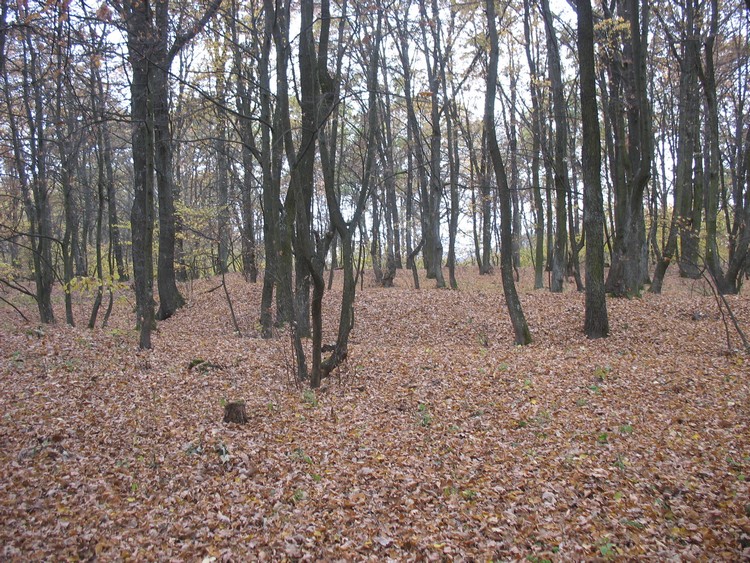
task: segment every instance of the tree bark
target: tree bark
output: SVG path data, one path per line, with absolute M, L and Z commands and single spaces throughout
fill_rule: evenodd
M 511 197 L 504 165 L 498 144 L 495 129 L 494 108 L 497 85 L 497 70 L 499 54 L 497 31 L 495 17 L 494 0 L 486 0 L 486 7 L 489 37 L 490 53 L 487 74 L 487 87 L 484 119 L 488 142 L 488 146 L 498 185 L 498 194 L 501 216 L 501 272 L 504 292 L 506 303 L 515 335 L 515 342 L 519 345 L 525 345 L 531 343 L 531 335 L 516 290 L 513 274 L 512 251 L 512 237 L 511 224 L 512 220 Z
M 524 0 L 524 27 L 526 56 L 530 74 L 530 91 L 532 106 L 531 124 L 532 132 L 531 177 L 534 205 L 535 261 L 534 265 L 535 273 L 534 289 L 543 289 L 544 253 L 545 230 L 544 201 L 542 195 L 539 170 L 540 170 L 541 130 L 539 89 L 537 85 L 538 79 L 536 68 L 536 63 L 531 51 L 530 8 L 530 0 Z
M 590 0 L 578 0 L 577 10 L 582 132 L 582 159 L 584 190 L 584 225 L 586 240 L 585 273 L 586 281 L 584 333 L 590 338 L 607 337 L 609 330 L 604 281 L 603 201 L 601 185 L 601 152 L 599 122 L 596 98 L 593 13 Z
M 611 83 L 610 107 L 605 114 L 611 121 L 615 141 L 614 150 L 615 224 L 616 231 L 613 252 L 613 262 L 606 281 L 606 290 L 616 296 L 629 297 L 639 295 L 647 275 L 644 253 L 646 246 L 643 194 L 651 173 L 651 161 L 653 150 L 650 111 L 646 91 L 646 47 L 644 43 L 648 35 L 649 17 L 647 0 L 622 0 L 620 15 L 628 25 L 628 36 L 623 38 L 622 52 L 610 61 Z
M 552 292 L 562 292 L 564 284 L 567 258 L 567 231 L 566 198 L 569 191 L 568 167 L 566 162 L 567 144 L 567 134 L 566 105 L 563 87 L 561 65 L 558 43 L 555 32 L 548 0 L 541 0 L 542 12 L 544 20 L 547 39 L 547 46 L 549 61 L 549 75 L 552 89 L 553 109 L 555 128 L 554 151 L 555 219 L 555 239 L 551 267 L 551 283 L 550 288 Z
M 683 46 L 681 54 L 678 54 L 674 43 L 670 41 L 670 48 L 680 67 L 680 77 L 678 97 L 677 150 L 676 159 L 676 174 L 674 184 L 674 207 L 667 240 L 663 246 L 660 258 L 657 262 L 649 292 L 661 293 L 665 274 L 677 250 L 678 236 L 682 235 L 681 240 L 680 271 L 684 276 L 693 277 L 692 271 L 697 269 L 696 256 L 697 248 L 693 231 L 691 212 L 693 195 L 693 166 L 695 147 L 694 137 L 697 132 L 699 106 L 697 96 L 697 69 L 699 44 L 696 33 L 693 2 L 685 2 L 684 13 L 685 34 L 682 40 Z

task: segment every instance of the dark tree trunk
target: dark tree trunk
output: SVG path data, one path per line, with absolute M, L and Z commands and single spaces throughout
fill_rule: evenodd
M 482 163 L 479 178 L 481 182 L 480 189 L 481 194 L 482 240 L 482 260 L 480 268 L 480 274 L 488 275 L 493 273 L 492 254 L 492 231 L 493 209 L 493 200 L 490 167 L 487 156 L 484 156 L 489 152 L 487 146 L 488 132 L 485 124 L 483 129 L 482 144 Z
M 433 236 L 435 231 L 432 225 L 432 218 L 428 210 L 428 205 L 430 189 L 430 181 L 428 173 L 428 163 L 425 157 L 426 152 L 420 127 L 418 122 L 413 98 L 411 62 L 409 48 L 411 38 L 405 22 L 400 19 L 398 15 L 394 14 L 398 38 L 397 47 L 402 65 L 404 85 L 404 99 L 407 115 L 407 135 L 410 140 L 409 171 L 411 172 L 412 157 L 416 164 L 419 193 L 422 211 L 420 215 L 422 235 L 425 241 L 423 248 L 423 259 L 428 278 L 435 278 L 434 265 L 434 247 Z M 407 214 L 413 217 L 413 200 L 410 196 L 407 200 Z
M 32 39 L 33 27 L 27 26 L 19 27 L 20 41 L 24 46 L 22 53 L 21 91 L 23 110 L 20 115 L 14 110 L 13 89 L 5 64 L 5 38 L 8 28 L 6 22 L 8 6 L 3 2 L 1 12 L 3 30 L 0 54 L 3 58 L 0 62 L 4 86 L 3 90 L 7 111 L 7 118 L 12 140 L 13 163 L 19 184 L 29 225 L 29 245 L 32 255 L 35 286 L 35 298 L 41 322 L 46 324 L 55 322 L 51 298 L 54 276 L 52 257 L 52 234 L 48 182 L 45 157 L 46 145 L 42 83 L 39 73 L 39 60 Z M 30 17 L 23 6 L 19 11 L 19 19 Z
M 175 208 L 175 185 L 173 175 L 173 156 L 172 137 L 169 120 L 169 83 L 168 76 L 171 59 L 168 53 L 169 4 L 167 0 L 156 3 L 155 20 L 156 27 L 153 60 L 149 61 L 149 82 L 154 141 L 154 165 L 158 195 L 159 243 L 157 271 L 158 275 L 157 282 L 159 298 L 159 309 L 155 318 L 162 320 L 171 317 L 185 302 L 176 285 L 175 262 L 175 245 L 176 231 Z
M 518 270 L 521 264 L 521 254 L 520 256 L 522 227 L 521 218 L 522 212 L 520 200 L 518 155 L 517 111 L 518 97 L 518 74 L 512 54 L 509 71 L 510 91 L 510 99 L 508 129 L 508 136 L 510 164 L 510 185 L 512 201 L 513 262 L 518 282 Z
M 131 220 L 137 323 L 140 329 L 140 348 L 147 349 L 151 347 L 151 332 L 155 324 L 153 288 L 154 173 L 159 190 L 159 234 L 158 279 L 160 305 L 158 317 L 163 320 L 169 317 L 185 302 L 176 287 L 174 264 L 176 225 L 174 203 L 175 197 L 172 164 L 172 140 L 169 121 L 169 68 L 174 57 L 205 25 L 218 9 L 221 0 L 213 0 L 200 20 L 192 24 L 187 31 L 175 33 L 173 44 L 169 48 L 169 0 L 157 2 L 153 11 L 150 4 L 131 0 L 117 0 L 113 3 L 126 20 L 128 49 L 132 72 L 131 87 L 131 105 L 134 195 Z
M 229 164 L 226 125 L 226 117 L 222 109 L 218 109 L 217 122 L 218 129 L 215 140 L 216 164 L 217 206 L 217 224 L 218 248 L 216 270 L 216 274 L 224 274 L 228 272 L 230 248 L 230 219 L 229 196 L 230 190 L 229 181 Z M 217 80 L 217 96 L 221 108 L 225 107 L 226 103 L 225 88 L 225 82 L 221 76 Z
M 697 92 L 697 69 L 699 44 L 697 39 L 693 3 L 689 1 L 685 3 L 684 14 L 685 35 L 682 39 L 683 47 L 679 56 L 674 43 L 670 44 L 671 51 L 680 63 L 680 78 L 678 98 L 678 107 L 676 173 L 674 185 L 674 207 L 667 240 L 662 249 L 661 256 L 656 265 L 649 291 L 653 293 L 661 293 L 664 276 L 677 250 L 678 235 L 681 235 L 681 249 L 680 270 L 683 275 L 694 277 L 693 271 L 697 269 L 697 246 L 693 233 L 691 211 L 693 195 L 693 167 L 699 108 Z
M 423 40 L 425 47 L 425 63 L 427 70 L 431 107 L 430 114 L 429 189 L 426 207 L 429 235 L 426 239 L 425 247 L 429 249 L 430 261 L 428 268 L 428 277 L 435 277 L 437 289 L 446 287 L 442 269 L 443 248 L 440 233 L 441 201 L 443 190 L 441 168 L 441 150 L 442 136 L 440 123 L 439 84 L 440 68 L 444 63 L 441 42 L 440 15 L 437 0 L 431 0 L 432 13 L 430 18 L 427 13 L 426 0 L 419 0 L 420 13 L 424 21 L 429 21 L 433 24 L 429 26 L 421 26 Z M 428 43 L 426 29 L 429 27 L 432 34 L 432 44 L 431 49 L 427 47 Z
M 719 9 L 718 0 L 710 0 L 711 14 L 709 35 L 704 42 L 705 57 L 699 73 L 703 89 L 706 109 L 708 154 L 706 172 L 708 176 L 705 184 L 704 204 L 706 233 L 705 250 L 705 259 L 706 265 L 716 283 L 718 291 L 723 294 L 735 294 L 740 289 L 726 277 L 722 266 L 717 243 L 717 228 L 719 193 L 719 185 L 721 170 L 721 155 L 719 125 L 719 111 L 718 104 L 714 46 L 718 35 Z
M 368 139 L 363 178 L 351 220 L 347 223 L 343 217 L 335 181 L 337 120 L 330 123 L 321 123 L 319 145 L 324 181 L 326 200 L 332 224 L 341 240 L 343 271 L 343 288 L 337 338 L 333 353 L 320 364 L 320 378 L 326 377 L 347 358 L 349 336 L 354 324 L 354 303 L 356 288 L 354 257 L 354 234 L 366 205 L 369 188 L 370 172 L 375 150 L 376 111 L 368 114 Z M 343 43 L 339 47 L 336 58 L 336 74 L 332 79 L 327 68 L 328 46 L 327 40 L 330 23 L 329 0 L 321 0 L 321 33 L 317 73 L 321 91 L 321 114 L 326 115 L 339 103 L 339 88 L 342 61 L 344 56 Z M 369 109 L 374 108 L 377 102 L 377 69 L 381 35 L 381 19 L 379 14 L 376 34 L 368 74 Z M 341 6 L 342 16 L 340 20 L 339 35 L 347 18 L 347 4 L 345 0 Z
M 598 338 L 607 336 L 609 331 L 604 282 L 604 251 L 603 230 L 604 218 L 600 171 L 601 167 L 601 152 L 599 122 L 596 97 L 594 42 L 594 33 L 592 9 L 590 0 L 578 0 L 578 39 L 582 132 L 582 159 L 584 190 L 584 225 L 586 241 L 585 273 L 586 283 L 584 332 L 588 338 Z
M 98 279 L 98 283 L 96 295 L 89 319 L 88 326 L 89 330 L 95 328 L 97 319 L 103 296 L 104 282 L 104 275 L 102 251 L 102 239 L 106 184 L 106 167 L 104 161 L 104 156 L 105 152 L 102 149 L 104 143 L 103 136 L 103 119 L 101 123 L 96 129 L 96 134 L 97 144 L 99 148 L 97 152 L 97 209 L 95 241 L 96 255 L 96 271 Z M 94 115 L 102 113 L 98 105 L 94 105 Z M 94 91 L 92 94 L 92 100 L 96 100 L 97 96 Z
M 383 121 L 381 144 L 381 159 L 384 164 L 384 177 L 383 214 L 386 225 L 386 270 L 384 274 L 384 281 L 391 287 L 396 274 L 395 270 L 402 268 L 400 225 L 396 189 L 396 166 L 394 158 L 394 139 L 392 129 L 392 116 L 391 98 L 389 91 L 387 58 L 380 55 L 383 87 Z
M 114 172 L 112 163 L 113 153 L 111 137 L 108 122 L 103 119 L 99 127 L 101 139 L 99 150 L 102 151 L 102 158 L 104 166 L 108 215 L 108 229 L 111 247 L 113 251 L 118 280 L 123 282 L 128 280 L 128 273 L 124 258 L 124 253 L 120 230 L 118 214 Z M 97 70 L 96 75 L 97 94 L 100 101 L 104 102 L 104 87 L 100 75 Z M 109 273 L 114 276 L 114 271 Z
M 373 273 L 377 284 L 383 285 L 383 274 L 381 260 L 380 235 L 380 215 L 378 203 L 378 197 L 377 193 L 373 193 L 371 197 L 371 203 L 372 223 L 370 247 L 370 252 L 373 268 Z
M 132 71 L 131 88 L 132 149 L 134 186 L 131 225 L 132 250 L 136 305 L 137 325 L 140 330 L 139 348 L 151 349 L 151 333 L 155 323 L 153 289 L 153 221 L 154 207 L 153 160 L 154 150 L 148 98 L 149 84 L 149 63 L 146 54 L 148 50 L 147 40 L 150 34 L 149 25 L 151 14 L 147 5 L 143 3 L 134 3 L 128 18 L 128 44 Z
M 647 275 L 644 253 L 647 249 L 646 244 L 643 196 L 651 171 L 651 160 L 653 149 L 650 111 L 646 91 L 646 47 L 644 43 L 648 35 L 648 4 L 646 0 L 623 0 L 620 15 L 628 25 L 628 35 L 623 38 L 622 54 L 610 61 L 611 81 L 614 95 L 610 95 L 610 109 L 605 113 L 612 122 L 612 128 L 615 141 L 614 153 L 615 165 L 614 170 L 616 230 L 612 264 L 606 283 L 607 291 L 616 296 L 634 296 L 639 294 Z
M 66 323 L 74 327 L 71 284 L 75 275 L 87 276 L 86 269 L 75 268 L 80 249 L 78 237 L 80 218 L 73 186 L 73 176 L 78 169 L 77 157 L 80 145 L 76 140 L 74 134 L 74 124 L 64 108 L 63 100 L 69 97 L 69 93 L 64 90 L 65 81 L 59 80 L 56 84 L 54 115 L 55 140 L 60 161 L 59 178 L 63 194 L 65 225 L 62 245 L 63 265 L 63 281 L 65 288 L 65 299 Z M 65 36 L 64 26 L 69 14 L 59 13 L 54 43 L 56 71 L 61 77 L 69 73 L 69 54 L 65 48 L 71 44 Z
M 490 55 L 487 74 L 487 88 L 484 119 L 487 134 L 489 150 L 495 172 L 498 185 L 501 217 L 501 272 L 505 299 L 514 331 L 516 344 L 525 345 L 531 343 L 531 335 L 517 294 L 513 276 L 511 224 L 512 220 L 511 197 L 504 165 L 496 137 L 494 118 L 494 108 L 497 85 L 497 70 L 499 54 L 497 31 L 495 17 L 494 0 L 486 0 L 486 7 L 490 45 Z
M 263 338 L 271 338 L 274 324 L 273 309 L 274 288 L 279 286 L 279 256 L 277 250 L 280 232 L 280 187 L 279 180 L 281 143 L 275 143 L 272 147 L 272 137 L 273 125 L 278 125 L 277 120 L 273 115 L 272 106 L 272 96 L 270 84 L 270 54 L 272 49 L 273 29 L 276 24 L 275 9 L 272 0 L 264 0 L 264 23 L 258 73 L 260 89 L 261 167 L 262 172 L 263 228 L 264 249 L 266 261 L 261 298 L 260 323 Z
M 255 225 L 253 163 L 253 153 L 259 157 L 252 121 L 252 110 L 248 87 L 249 81 L 248 72 L 243 64 L 243 51 L 239 42 L 236 17 L 231 17 L 230 22 L 232 38 L 233 62 L 234 71 L 236 78 L 236 104 L 239 116 L 238 130 L 241 142 L 242 172 L 241 197 L 241 215 L 242 231 L 241 235 L 243 273 L 246 279 L 256 284 L 258 272 L 256 254 Z M 232 9 L 237 9 L 235 4 Z
M 566 163 L 567 145 L 567 135 L 566 104 L 563 87 L 559 48 L 548 0 L 541 0 L 542 9 L 545 25 L 549 63 L 549 74 L 552 91 L 554 120 L 555 124 L 554 155 L 555 215 L 555 235 L 554 250 L 552 258 L 551 283 L 550 289 L 554 292 L 562 292 L 565 278 L 565 271 L 567 260 L 567 230 L 566 199 L 569 188 L 568 168 Z

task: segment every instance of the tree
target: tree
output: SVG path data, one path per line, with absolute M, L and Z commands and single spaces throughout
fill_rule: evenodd
M 246 277 L 253 283 L 257 282 L 258 269 L 256 252 L 254 175 L 253 162 L 254 155 L 258 155 L 255 132 L 253 128 L 253 115 L 254 109 L 251 94 L 252 85 L 250 76 L 253 69 L 245 62 L 243 49 L 239 41 L 238 24 L 238 7 L 237 2 L 232 2 L 232 15 L 229 19 L 232 38 L 232 55 L 233 72 L 236 83 L 236 105 L 238 116 L 238 129 L 241 145 L 242 172 L 241 197 L 242 205 L 241 209 L 242 225 L 242 257 L 243 271 Z M 256 44 L 257 32 L 250 34 Z M 245 48 L 249 52 L 258 52 L 249 46 Z M 253 12 L 255 7 L 251 5 Z
M 610 124 L 609 130 L 613 138 L 612 164 L 611 169 L 615 194 L 615 237 L 613 249 L 613 260 L 606 282 L 606 290 L 616 296 L 634 296 L 639 294 L 648 275 L 647 269 L 645 227 L 643 207 L 643 195 L 651 173 L 651 161 L 653 149 L 650 108 L 647 93 L 646 44 L 649 27 L 649 5 L 647 0 L 622 0 L 616 3 L 618 14 L 628 27 L 616 33 L 621 37 L 621 46 L 614 41 L 608 46 L 609 56 L 605 62 L 610 76 L 609 102 L 605 109 L 605 118 Z M 605 17 L 614 22 L 612 13 L 605 9 Z
M 486 6 L 490 54 L 487 72 L 487 90 L 486 94 L 484 120 L 488 141 L 488 146 L 498 186 L 498 194 L 501 216 L 501 273 L 506 304 L 514 331 L 516 344 L 525 345 L 531 343 L 531 335 L 517 294 L 513 274 L 512 239 L 511 222 L 512 224 L 511 198 L 507 177 L 495 130 L 495 114 L 494 109 L 497 86 L 497 72 L 499 53 L 494 0 L 486 0 Z
M 607 336 L 609 331 L 604 282 L 604 251 L 603 228 L 604 221 L 602 192 L 600 175 L 601 165 L 601 152 L 599 122 L 596 98 L 593 15 L 590 0 L 578 0 L 577 9 L 578 34 L 577 39 L 579 58 L 582 131 L 582 165 L 584 189 L 584 225 L 586 241 L 585 273 L 586 283 L 584 332 L 588 338 L 598 338 Z
M 429 136 L 429 190 L 427 195 L 426 212 L 428 219 L 425 223 L 427 227 L 425 249 L 429 249 L 428 277 L 435 277 L 437 288 L 442 288 L 446 285 L 442 270 L 442 245 L 440 233 L 440 207 L 443 190 L 442 174 L 441 173 L 442 137 L 440 121 L 441 111 L 439 100 L 439 84 L 441 69 L 445 63 L 441 45 L 441 20 L 437 0 L 431 0 L 431 14 L 427 13 L 426 0 L 418 0 L 421 18 L 420 27 L 424 50 L 428 81 L 428 90 L 425 97 L 429 97 L 430 103 Z M 427 37 L 427 28 L 430 28 L 431 42 Z
M 169 47 L 169 0 L 157 2 L 154 9 L 148 3 L 130 0 L 115 0 L 114 4 L 122 16 L 126 25 L 129 58 L 131 66 L 131 106 L 134 194 L 131 218 L 137 321 L 140 331 L 140 348 L 147 349 L 151 347 L 151 334 L 156 318 L 167 319 L 185 302 L 176 287 L 174 265 L 175 229 L 174 187 L 172 165 L 172 142 L 169 123 L 169 69 L 177 53 L 196 36 L 218 9 L 221 0 L 212 0 L 201 19 L 176 35 Z M 153 284 L 153 226 L 154 174 L 158 185 L 160 229 L 159 233 L 158 280 L 160 303 L 159 315 L 154 315 Z
M 48 129 L 44 87 L 49 83 L 43 64 L 44 60 L 40 53 L 39 44 L 47 42 L 44 37 L 37 36 L 36 32 L 43 30 L 42 26 L 30 26 L 23 23 L 35 17 L 25 3 L 19 4 L 16 16 L 20 25 L 9 26 L 7 22 L 8 6 L 4 2 L 0 11 L 0 25 L 2 29 L 0 45 L 0 70 L 3 82 L 3 91 L 8 127 L 10 131 L 15 181 L 19 184 L 25 211 L 29 225 L 27 235 L 32 256 L 35 286 L 34 296 L 42 323 L 55 323 L 55 318 L 51 298 L 55 275 L 52 257 L 52 244 L 54 240 L 52 228 L 50 195 L 52 186 L 49 180 L 47 151 Z M 15 39 L 10 57 L 6 52 L 10 47 L 5 39 L 9 35 Z M 21 100 L 17 106 L 15 100 Z
M 694 278 L 697 273 L 697 232 L 700 220 L 700 198 L 693 194 L 696 186 L 693 175 L 693 165 L 697 147 L 697 137 L 699 124 L 698 81 L 697 77 L 699 48 L 699 31 L 696 24 L 694 1 L 685 2 L 683 13 L 684 20 L 681 41 L 681 52 L 678 52 L 674 41 L 664 21 L 663 26 L 668 37 L 670 50 L 674 58 L 678 61 L 680 71 L 679 78 L 676 168 L 674 183 L 674 207 L 667 240 L 658 259 L 649 291 L 655 293 L 661 293 L 664 276 L 677 250 L 678 238 L 681 234 L 680 272 L 684 275 Z M 697 203 L 697 218 L 694 212 Z
M 551 279 L 550 290 L 554 292 L 562 292 L 564 283 L 567 258 L 566 198 L 569 191 L 569 181 L 567 161 L 566 157 L 568 141 L 566 106 L 563 85 L 559 46 L 555 32 L 548 0 L 541 0 L 542 10 L 547 39 L 547 49 L 549 60 L 549 75 L 551 84 L 555 130 L 554 147 L 554 157 L 555 211 L 555 238 L 551 269 Z
M 540 81 L 537 71 L 536 57 L 534 57 L 532 49 L 531 0 L 524 0 L 524 28 L 525 50 L 529 72 L 529 87 L 532 106 L 531 111 L 532 156 L 531 167 L 531 180 L 534 202 L 534 231 L 535 235 L 534 252 L 535 279 L 534 288 L 540 290 L 543 286 L 544 252 L 545 229 L 544 204 L 542 196 L 539 171 L 540 165 L 541 140 L 542 134 L 540 89 L 538 85 Z

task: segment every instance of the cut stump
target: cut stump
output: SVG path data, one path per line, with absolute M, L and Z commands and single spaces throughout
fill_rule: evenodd
M 233 402 L 228 402 L 225 406 L 223 422 L 228 423 L 246 424 L 248 420 L 244 401 L 235 401 Z

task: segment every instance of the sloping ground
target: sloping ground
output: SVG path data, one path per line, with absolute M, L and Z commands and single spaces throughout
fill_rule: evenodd
M 110 327 L 103 330 L 22 324 L 10 309 L 0 310 L 0 557 L 4 560 L 248 560 L 314 559 L 371 560 L 578 560 L 597 557 L 737 560 L 750 557 L 750 357 L 730 353 L 714 301 L 701 284 L 669 277 L 665 295 L 609 302 L 612 336 L 594 342 L 582 338 L 583 296 L 572 292 L 556 295 L 522 286 L 521 295 L 535 343 L 514 348 L 498 276 L 480 278 L 468 270 L 460 273 L 461 291 L 409 289 L 407 272 L 399 273 L 399 287 L 387 291 L 367 284 L 359 296 L 349 362 L 316 395 L 295 386 L 290 341 L 283 333 L 269 342 L 255 336 L 260 289 L 233 275 L 227 278 L 244 337 L 235 336 L 222 291 L 209 279 L 184 288 L 191 305 L 160 325 L 153 352 L 137 352 L 130 299 L 119 298 Z M 250 422 L 243 426 L 221 423 L 224 400 L 246 399 Z M 728 298 L 745 331 L 750 327 L 750 298 Z M 79 297 L 78 319 L 86 319 L 90 298 Z M 329 313 L 326 324 L 332 342 L 337 317 Z M 336 294 L 327 296 L 326 311 L 335 309 Z M 188 368 L 196 358 L 211 364 Z

